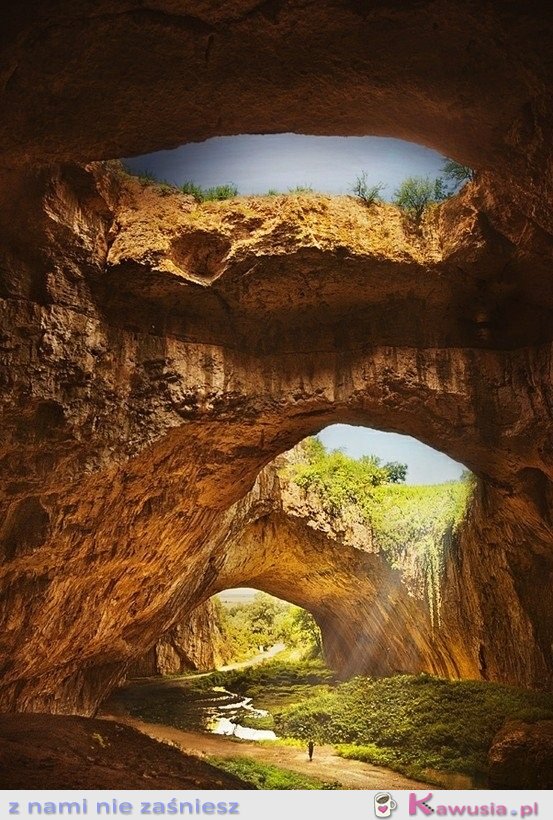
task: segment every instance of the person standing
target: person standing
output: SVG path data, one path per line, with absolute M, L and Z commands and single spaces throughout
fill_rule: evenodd
M 313 758 L 314 746 L 314 742 L 311 740 L 309 740 L 308 745 L 308 751 L 309 761 L 311 762 Z

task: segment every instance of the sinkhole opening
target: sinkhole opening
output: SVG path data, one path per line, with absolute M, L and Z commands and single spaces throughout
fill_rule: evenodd
M 439 201 L 457 192 L 462 185 L 474 177 L 474 170 L 427 147 L 400 139 L 370 136 L 358 137 L 320 136 L 291 133 L 274 134 L 244 134 L 213 138 L 197 143 L 189 143 L 176 148 L 122 160 L 126 169 L 146 182 L 160 182 L 204 199 L 225 199 L 237 196 L 317 193 L 335 195 L 354 194 L 365 200 L 370 192 L 375 200 L 397 201 L 398 195 L 407 180 L 417 180 L 420 186 L 429 183 L 426 193 L 421 190 L 417 194 L 426 196 L 429 203 Z

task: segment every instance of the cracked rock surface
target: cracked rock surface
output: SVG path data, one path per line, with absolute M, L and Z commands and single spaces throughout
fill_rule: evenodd
M 242 560 L 233 571 L 231 557 L 253 558 L 259 538 L 269 554 L 271 523 L 251 518 L 260 486 L 248 495 L 264 465 L 305 437 L 332 422 L 362 424 L 412 435 L 463 462 L 479 476 L 478 496 L 443 579 L 443 634 L 428 639 L 445 648 L 431 668 L 539 687 L 551 680 L 552 601 L 551 461 L 551 306 L 549 239 L 521 216 L 499 211 L 485 179 L 434 211 L 416 232 L 391 205 L 367 208 L 349 198 L 302 197 L 252 198 L 198 206 L 189 196 L 127 178 L 117 166 L 94 164 L 9 173 L 0 197 L 2 333 L 0 338 L 1 438 L 0 703 L 4 709 L 90 713 L 132 663 L 214 591 L 246 573 Z M 403 657 L 399 636 L 393 644 L 394 668 L 428 668 L 431 651 L 421 637 Z M 268 508 L 291 553 L 297 548 L 298 522 Z M 327 645 L 337 665 L 345 662 L 331 635 L 340 635 L 347 611 L 345 603 L 327 629 Z M 315 586 L 303 599 L 314 609 Z M 277 589 L 263 569 L 267 591 Z

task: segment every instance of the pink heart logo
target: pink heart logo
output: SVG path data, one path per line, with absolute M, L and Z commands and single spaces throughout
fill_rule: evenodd
M 383 814 L 388 810 L 388 807 L 386 806 L 379 806 L 377 810 Z

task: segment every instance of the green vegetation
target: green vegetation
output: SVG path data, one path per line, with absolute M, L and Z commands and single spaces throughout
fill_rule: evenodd
M 473 169 L 454 160 L 447 158 L 442 166 L 442 172 L 445 177 L 457 187 L 461 185 L 465 182 L 473 180 L 475 177 L 475 173 Z
M 134 176 L 141 181 L 146 184 L 157 184 L 161 182 L 165 183 L 167 181 L 159 179 L 153 172 L 146 169 L 145 171 L 135 173 L 126 166 L 124 166 L 126 172 L 130 175 Z
M 221 686 L 230 691 L 253 698 L 255 706 L 264 709 L 277 710 L 291 704 L 299 704 L 315 693 L 326 693 L 335 682 L 335 676 L 319 658 L 294 662 L 285 662 L 278 660 L 273 660 L 240 670 L 234 670 L 226 672 L 215 672 L 203 680 L 208 686 Z M 274 728 L 272 723 L 263 727 L 251 724 L 251 728 Z
M 326 782 L 269 764 L 259 762 L 252 759 L 241 757 L 228 758 L 210 757 L 209 762 L 221 769 L 236 776 L 260 789 L 267 790 L 332 790 L 340 788 L 339 782 Z
M 262 715 L 258 715 L 250 710 L 244 709 L 238 710 L 233 718 L 234 722 L 244 727 L 259 730 L 274 730 L 274 718 L 272 714 Z
M 382 201 L 381 192 L 387 187 L 382 183 L 378 183 L 374 185 L 369 185 L 366 171 L 363 171 L 356 179 L 356 180 L 352 187 L 352 193 L 362 201 L 366 206 Z
M 376 543 L 387 556 L 392 566 L 400 567 L 407 547 L 411 554 L 418 557 L 422 578 L 424 582 L 432 620 L 438 619 L 440 600 L 440 581 L 446 557 L 456 531 L 464 516 L 472 486 L 472 481 L 463 482 L 459 481 L 440 485 L 377 487 L 365 505 Z
M 189 180 L 184 182 L 180 189 L 182 193 L 193 196 L 197 201 L 203 201 L 204 195 L 204 191 L 199 185 Z
M 238 188 L 234 185 L 230 183 L 207 188 L 203 188 L 192 181 L 186 181 L 181 187 L 181 191 L 186 194 L 192 195 L 198 202 L 213 201 L 221 201 L 234 198 L 238 195 Z
M 407 214 L 415 224 L 419 225 L 429 206 L 442 201 L 450 196 L 443 179 L 439 177 L 433 180 L 428 177 L 407 177 L 394 194 L 393 202 Z
M 448 681 L 424 675 L 416 676 L 402 675 L 380 679 L 356 678 L 324 693 L 312 697 L 303 704 L 289 707 L 275 716 L 275 724 L 277 733 L 305 740 L 312 738 L 319 743 L 344 744 L 338 751 L 344 756 L 387 766 L 413 776 L 423 776 L 426 769 L 447 772 L 460 772 L 476 777 L 485 776 L 487 751 L 494 735 L 507 718 L 536 719 L 553 718 L 553 695 L 522 690 L 507 686 L 478 681 Z
M 203 680 L 208 680 L 208 685 L 223 685 L 227 688 L 244 695 L 252 696 L 252 692 L 259 686 L 268 686 L 276 688 L 300 685 L 309 685 L 330 684 L 335 681 L 335 676 L 321 660 L 315 659 L 292 663 L 272 660 L 241 669 L 213 673 Z
M 409 177 L 404 180 L 394 194 L 393 202 L 407 214 L 414 223 L 418 225 L 429 207 L 442 201 L 453 195 L 464 182 L 474 179 L 475 173 L 473 169 L 447 157 L 442 166 L 442 176 L 432 179 L 428 177 Z M 228 200 L 237 197 L 239 193 L 236 185 L 229 183 L 204 188 L 191 180 L 186 180 L 180 188 L 165 180 L 159 178 L 150 170 L 136 172 L 123 163 L 120 165 L 125 173 L 136 177 L 144 184 L 154 184 L 169 192 L 181 191 L 185 194 L 192 196 L 199 202 Z M 367 172 L 362 170 L 351 187 L 351 193 L 368 206 L 382 201 L 381 193 L 387 187 L 383 183 L 369 184 Z M 313 187 L 308 185 L 299 185 L 289 188 L 287 194 L 271 188 L 263 196 L 272 197 L 282 195 L 309 195 L 316 193 Z
M 154 185 L 159 186 L 164 192 L 176 192 L 180 191 L 185 194 L 193 196 L 198 202 L 227 200 L 238 196 L 238 188 L 234 185 L 230 183 L 204 188 L 190 180 L 184 182 L 180 188 L 164 179 L 157 177 L 152 171 L 148 170 L 136 172 L 123 162 L 120 167 L 125 174 L 135 177 L 144 185 Z
M 383 464 L 375 456 L 365 456 L 356 460 L 339 451 L 327 452 L 319 439 L 307 439 L 303 445 L 304 460 L 285 468 L 285 474 L 301 487 L 316 492 L 329 515 L 340 516 L 347 507 L 354 506 L 372 532 L 373 540 L 387 556 L 393 567 L 400 567 L 407 549 L 418 557 L 422 577 L 425 581 L 432 618 L 437 614 L 439 602 L 439 582 L 447 550 L 454 534 L 463 517 L 472 489 L 472 479 L 438 485 L 413 486 L 400 484 L 406 477 L 406 466 L 396 462 Z
M 251 657 L 259 652 L 261 648 L 283 642 L 288 647 L 299 648 L 300 654 L 310 657 L 321 653 L 321 640 L 320 631 L 311 615 L 304 610 L 261 592 L 249 603 L 237 604 L 227 608 L 220 607 L 219 612 L 224 634 L 229 646 L 232 660 L 238 661 Z
M 311 186 L 303 185 L 299 185 L 288 189 L 288 192 L 293 195 L 298 195 L 311 194 L 315 193 L 313 188 Z
M 390 484 L 405 480 L 407 469 L 406 465 L 393 462 L 384 464 L 375 456 L 363 456 L 357 460 L 346 455 L 339 450 L 328 452 L 318 438 L 308 438 L 302 444 L 304 460 L 284 470 L 300 487 L 316 490 L 329 513 L 338 515 L 345 506 L 356 505 L 363 507 L 371 496 L 375 487 L 385 484 Z
M 161 189 L 163 193 L 175 192 L 179 190 L 176 186 L 165 179 L 157 177 L 153 172 L 147 169 L 141 172 L 134 172 L 129 166 L 124 163 L 116 163 L 115 168 L 127 175 L 132 176 L 139 180 L 144 186 L 149 185 L 154 185 Z

